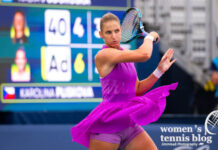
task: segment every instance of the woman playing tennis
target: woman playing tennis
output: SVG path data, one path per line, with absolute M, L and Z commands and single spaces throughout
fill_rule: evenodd
M 74 141 L 79 143 L 89 148 L 89 150 L 116 150 L 119 148 L 123 150 L 157 150 L 156 146 L 148 134 L 144 130 L 140 125 L 146 125 L 159 119 L 165 108 L 166 102 L 166 98 L 169 94 L 169 90 L 175 90 L 178 84 L 176 83 L 159 87 L 146 93 L 155 83 L 163 73 L 167 71 L 176 60 L 172 60 L 173 54 L 174 53 L 173 49 L 169 49 L 163 56 L 155 71 L 147 78 L 141 81 L 138 80 L 136 71 L 134 66 L 134 62 L 144 62 L 151 58 L 153 47 L 153 41 L 160 37 L 156 32 L 150 32 L 146 37 L 142 45 L 137 50 L 127 50 L 120 47 L 121 33 L 121 27 L 119 19 L 115 15 L 108 13 L 102 17 L 100 24 L 100 36 L 104 39 L 105 44 L 101 50 L 97 54 L 95 58 L 95 63 L 99 73 L 102 89 L 103 101 L 82 121 L 71 129 L 71 133 Z

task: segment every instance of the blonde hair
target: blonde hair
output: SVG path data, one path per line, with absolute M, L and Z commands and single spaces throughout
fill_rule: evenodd
M 115 15 L 111 13 L 107 13 L 101 18 L 100 23 L 100 29 L 102 32 L 103 28 L 103 24 L 109 21 L 117 21 L 120 25 L 120 21 L 119 18 Z

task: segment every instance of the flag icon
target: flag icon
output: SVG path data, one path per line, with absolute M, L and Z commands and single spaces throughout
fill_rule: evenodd
M 3 90 L 3 95 L 4 99 L 15 99 L 15 88 L 13 87 L 4 87 Z

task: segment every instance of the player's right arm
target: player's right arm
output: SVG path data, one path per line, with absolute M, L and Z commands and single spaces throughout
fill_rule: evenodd
M 138 49 L 134 50 L 123 50 L 123 51 L 112 48 L 107 48 L 100 51 L 98 53 L 96 56 L 96 61 L 100 61 L 101 63 L 105 64 L 105 63 L 113 65 L 114 64 L 125 62 L 142 62 L 146 61 L 151 58 L 153 47 L 153 42 L 151 39 L 145 38 L 143 43 Z M 156 32 L 152 32 L 148 35 L 154 37 L 154 39 L 159 38 L 159 36 Z

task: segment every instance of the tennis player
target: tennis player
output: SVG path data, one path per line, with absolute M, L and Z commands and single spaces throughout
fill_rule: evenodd
M 143 44 L 137 50 L 130 50 L 124 49 L 120 46 L 121 34 L 121 27 L 119 19 L 113 13 L 107 13 L 102 18 L 100 22 L 100 36 L 104 39 L 105 44 L 101 50 L 97 54 L 95 58 L 95 63 L 98 70 L 102 87 L 103 101 L 82 121 L 71 129 L 71 133 L 74 141 L 79 143 L 89 148 L 89 150 L 116 150 L 119 148 L 123 150 L 157 150 L 155 143 L 141 126 L 142 125 L 146 125 L 159 119 L 165 108 L 166 102 L 166 98 L 169 94 L 169 90 L 175 90 L 177 86 L 177 82 L 170 85 L 162 86 L 148 92 L 147 92 L 155 83 L 170 67 L 176 60 L 172 60 L 173 54 L 174 53 L 173 49 L 169 49 L 163 56 L 155 71 L 147 78 L 141 81 L 138 80 L 136 71 L 134 66 L 134 62 L 145 62 L 151 58 L 153 47 L 153 41 L 160 37 L 156 32 L 149 33 L 144 40 Z

